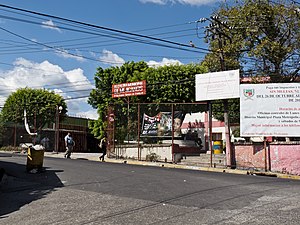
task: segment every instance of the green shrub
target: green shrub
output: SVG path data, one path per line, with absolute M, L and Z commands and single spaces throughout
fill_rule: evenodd
M 20 147 L 8 146 L 2 146 L 0 149 L 0 151 L 16 151 L 21 152 L 23 149 L 24 151 L 24 149 Z

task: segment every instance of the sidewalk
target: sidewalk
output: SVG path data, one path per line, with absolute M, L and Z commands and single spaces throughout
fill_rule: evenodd
M 175 164 L 171 163 L 142 161 L 127 159 L 118 159 L 105 157 L 105 162 L 112 163 L 121 163 L 133 165 L 148 166 L 160 167 L 171 168 L 184 169 L 214 172 L 228 173 L 235 174 L 248 175 L 265 176 L 269 176 L 288 179 L 300 180 L 300 176 L 279 173 L 269 172 L 259 172 L 251 170 L 230 169 L 226 168 L 218 168 L 208 167 L 196 166 L 187 162 L 182 162 Z M 103 163 L 99 159 L 100 153 L 72 153 L 71 159 L 82 159 L 86 160 L 99 161 L 99 163 Z M 44 156 L 49 157 L 64 158 L 64 153 L 45 152 Z M 190 156 L 196 158 L 201 156 Z M 68 160 L 70 159 L 65 159 Z
M 148 166 L 158 167 L 171 168 L 181 169 L 194 170 L 213 172 L 227 173 L 244 175 L 265 176 L 269 176 L 288 179 L 300 180 L 300 176 L 271 172 L 265 172 L 250 170 L 235 169 L 225 168 L 217 168 L 206 166 L 200 166 L 194 163 L 198 158 L 200 162 L 200 156 L 187 156 L 189 157 L 193 157 L 193 159 L 189 161 L 183 161 L 176 164 L 173 163 L 157 162 L 141 161 L 129 159 L 118 159 L 105 157 L 105 163 L 120 163 L 133 165 Z M 86 160 L 97 161 L 100 163 L 104 163 L 99 160 L 100 153 L 78 153 L 76 152 L 71 154 L 71 159 L 64 159 L 64 153 L 62 152 L 57 153 L 53 152 L 45 152 L 43 157 L 50 157 L 59 158 L 67 160 Z M 5 152 L 3 153 L 16 154 L 20 154 L 24 155 L 27 153 L 13 152 Z

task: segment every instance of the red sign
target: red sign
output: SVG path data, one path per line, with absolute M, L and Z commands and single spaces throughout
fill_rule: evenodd
M 142 81 L 134 82 L 118 84 L 113 84 L 112 87 L 112 97 L 115 98 L 129 96 L 145 95 L 146 93 L 146 80 L 144 80 Z

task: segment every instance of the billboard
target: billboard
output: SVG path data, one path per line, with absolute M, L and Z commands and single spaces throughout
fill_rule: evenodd
M 270 136 L 295 137 L 300 136 L 300 83 L 271 83 L 269 84 L 244 84 L 240 85 L 240 130 L 241 136 Z
M 196 91 L 196 101 L 203 101 L 221 99 L 239 98 L 239 87 L 240 83 L 239 70 L 232 70 L 226 71 L 211 73 L 203 74 L 197 74 L 195 79 L 196 85 L 195 83 Z
M 144 113 L 143 117 L 142 128 L 142 136 L 160 136 L 158 137 L 167 136 L 172 136 L 172 113 L 170 112 L 159 112 L 158 114 L 154 116 L 150 116 Z M 176 111 L 175 113 L 174 111 L 174 136 L 176 137 L 181 136 L 181 128 L 182 122 L 184 118 L 184 114 L 180 111 Z
M 133 82 L 117 84 L 113 84 L 112 87 L 112 97 L 114 98 L 130 96 L 145 95 L 146 93 L 146 80 L 142 80 L 144 81 Z

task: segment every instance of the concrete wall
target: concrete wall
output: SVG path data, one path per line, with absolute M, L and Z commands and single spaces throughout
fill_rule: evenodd
M 286 173 L 296 175 L 300 175 L 300 145 L 270 145 L 270 149 L 271 169 L 272 171 L 277 172 Z
M 264 169 L 265 167 L 264 147 L 262 144 L 253 145 L 251 144 L 247 144 L 243 145 L 235 145 L 234 148 L 234 155 L 236 166 L 239 168 L 244 168 L 248 169 L 250 168 L 259 169 Z
M 278 143 L 274 142 L 275 143 L 270 143 L 267 147 L 267 169 L 273 172 L 288 173 L 286 174 L 300 175 L 300 143 L 290 143 L 282 142 Z M 263 143 L 252 145 L 254 144 L 234 145 L 234 157 L 237 168 L 244 168 L 265 169 L 265 155 Z
M 147 155 L 149 158 L 149 155 L 154 154 L 158 157 L 158 161 L 162 161 L 171 162 L 175 159 L 176 162 L 181 159 L 181 155 L 179 154 L 174 154 L 174 159 L 172 153 L 172 144 L 144 144 L 140 146 L 139 150 L 137 145 L 119 145 L 115 147 L 115 153 L 118 157 L 126 159 L 138 159 L 138 150 L 140 153 L 140 159 L 143 160 L 148 160 Z M 175 144 L 174 145 L 174 152 L 178 152 L 178 150 L 179 146 Z

